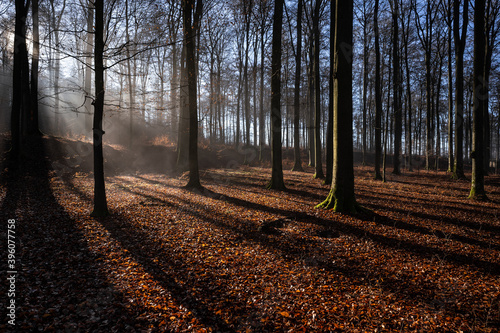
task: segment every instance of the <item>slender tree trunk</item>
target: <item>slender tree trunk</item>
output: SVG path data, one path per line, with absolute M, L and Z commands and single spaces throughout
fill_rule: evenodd
M 412 123 L 412 98 L 410 78 L 409 55 L 409 38 L 410 20 L 408 17 L 408 24 L 406 29 L 403 33 L 405 41 L 405 58 L 406 84 L 406 91 L 408 115 L 406 133 L 407 140 L 408 158 L 408 170 L 413 172 L 412 159 L 412 146 L 413 142 Z M 403 30 L 405 30 L 405 26 L 406 25 L 402 24 Z
M 394 74 L 394 94 L 393 98 L 394 110 L 394 144 L 393 167 L 393 174 L 401 174 L 400 165 L 400 158 L 402 138 L 402 114 L 400 90 L 401 86 L 400 77 L 401 70 L 400 66 L 399 45 L 399 25 L 398 21 L 399 13 L 399 0 L 394 0 L 393 3 L 394 6 L 392 16 L 393 14 L 393 48 Z
M 92 54 L 94 43 L 94 5 L 93 1 L 89 0 L 87 2 L 87 33 L 86 52 L 85 83 L 84 81 L 85 102 L 84 102 L 86 113 L 85 117 L 86 125 L 85 129 L 87 133 L 90 133 L 92 129 L 92 97 L 92 61 L 93 59 Z
M 273 22 L 272 53 L 271 94 L 271 139 L 272 149 L 271 154 L 272 172 L 271 179 L 267 186 L 268 189 L 284 190 L 285 188 L 283 177 L 282 164 L 281 122 L 281 42 L 282 30 L 283 10 L 284 0 L 275 0 L 275 8 Z
M 61 46 L 60 41 L 59 31 L 61 19 L 63 15 L 65 8 L 65 0 L 63 2 L 63 7 L 61 11 L 57 14 L 55 7 L 54 0 L 50 0 L 52 10 L 51 23 L 53 29 L 55 41 L 55 48 L 54 71 L 54 96 L 55 102 L 54 106 L 55 118 L 55 130 L 58 134 L 62 133 L 60 130 L 59 119 L 60 121 L 60 98 L 59 94 L 60 74 L 60 52 L 59 50 Z
M 324 175 L 322 165 L 322 158 L 321 149 L 322 149 L 321 140 L 321 84 L 319 60 L 320 46 L 319 12 L 321 4 L 321 0 L 316 0 L 314 12 L 313 24 L 314 46 L 314 107 L 315 105 L 314 127 L 315 167 L 315 171 L 314 178 L 324 178 Z
M 355 198 L 354 185 L 353 156 L 353 130 L 352 125 L 353 115 L 352 92 L 352 68 L 353 56 L 352 52 L 353 40 L 353 0 L 336 0 L 336 17 L 335 24 L 336 36 L 335 40 L 336 60 L 336 64 L 335 68 L 336 72 L 335 99 L 334 146 L 334 158 L 333 179 L 330 192 L 326 200 L 317 206 L 323 208 L 332 209 L 337 212 L 356 212 L 359 208 Z
M 253 146 L 255 150 L 254 151 L 256 152 L 258 142 L 257 139 L 257 134 L 258 130 L 257 125 L 258 124 L 257 119 L 258 119 L 257 114 L 257 67 L 258 45 L 258 34 L 255 34 L 254 47 L 254 51 L 253 68 L 252 72 L 253 82 L 253 116 L 254 120 L 253 125 Z M 261 119 L 258 120 L 261 121 Z
M 178 66 L 177 45 L 173 43 L 172 48 L 172 72 L 170 80 L 170 107 L 172 111 L 171 120 L 171 131 L 173 138 L 177 134 L 179 130 L 178 125 L 179 119 L 178 115 L 179 111 L 177 98 L 178 94 L 179 80 L 178 70 Z M 174 36 L 172 40 L 176 40 L 176 36 Z
M 177 159 L 176 168 L 180 171 L 185 171 L 188 166 L 189 151 L 188 147 L 189 141 L 189 107 L 188 84 L 188 76 L 186 66 L 186 39 L 184 37 L 181 55 L 180 80 L 180 96 L 179 100 L 180 104 L 179 108 L 180 112 L 179 119 L 178 140 L 177 145 Z
M 489 174 L 489 164 L 491 157 L 491 130 L 489 106 L 490 95 L 489 91 L 492 62 L 492 57 L 496 41 L 496 37 L 499 32 L 498 28 L 496 27 L 499 10 L 492 2 L 492 0 L 488 0 L 485 26 L 485 43 L 486 45 L 485 50 L 486 52 L 485 57 L 484 74 L 485 94 L 483 103 L 484 119 L 484 167 L 485 175 Z
M 384 126 L 383 147 L 382 173 L 382 181 L 386 183 L 386 177 L 387 157 L 388 151 L 390 148 L 390 135 L 389 130 L 391 127 L 390 120 L 392 119 L 390 110 L 391 106 L 389 102 L 390 100 L 390 90 L 388 87 L 387 92 L 387 109 L 385 117 L 385 121 L 383 122 Z M 388 81 L 387 86 L 390 87 L 392 78 L 392 70 L 391 63 L 393 60 L 391 55 L 389 55 L 388 69 Z M 392 105 L 394 109 L 394 104 L 392 104 Z
M 250 104 L 250 95 L 249 86 L 248 71 L 249 61 L 250 39 L 250 28 L 252 4 L 252 0 L 250 0 L 243 2 L 246 4 L 245 7 L 245 41 L 246 39 L 244 70 L 244 97 L 246 125 L 245 146 L 250 147 L 250 126 L 251 120 L 250 113 L 251 115 Z M 245 160 L 247 158 L 245 155 Z
M 382 149 L 381 135 L 382 129 L 381 130 L 382 109 L 381 74 L 381 70 L 380 68 L 381 64 L 380 45 L 379 38 L 380 40 L 379 31 L 378 20 L 379 4 L 379 0 L 375 0 L 374 19 L 375 41 L 375 55 L 376 59 L 375 70 L 376 71 L 375 76 L 375 179 L 382 180 L 380 168 Z
M 260 54 L 260 104 L 259 102 L 260 107 L 259 142 L 259 160 L 263 162 L 263 152 L 265 141 L 265 131 L 264 108 L 264 59 L 265 49 L 264 51 L 265 45 L 265 32 L 264 27 L 265 23 L 264 20 L 261 24 L 261 28 L 260 43 L 261 41 Z
M 334 78 L 335 70 L 335 50 L 334 46 L 335 40 L 335 28 L 330 28 L 330 62 L 329 85 L 329 96 L 328 115 L 328 119 L 326 141 L 326 175 L 324 183 L 326 185 L 331 185 L 333 176 L 334 150 L 334 135 L 333 131 L 334 121 L 334 108 L 335 100 L 334 102 L 335 82 Z M 336 11 L 336 6 L 333 2 L 331 5 L 330 20 L 331 27 L 335 27 Z
M 211 52 L 210 57 L 210 78 L 209 76 L 210 81 L 210 85 L 209 108 L 209 138 L 210 144 L 213 144 L 215 139 L 214 126 L 213 124 L 214 120 L 214 104 L 215 100 L 214 89 L 215 79 L 214 81 L 215 72 L 215 68 L 214 70 L 215 63 L 214 52 Z
M 240 61 L 239 71 L 237 99 L 236 124 L 236 131 L 235 144 L 235 148 L 238 149 L 240 145 L 241 129 L 241 106 L 242 84 L 243 79 L 242 72 L 242 68 L 241 63 Z
M 432 154 L 432 140 L 433 142 L 432 120 L 433 116 L 432 111 L 432 92 L 431 69 L 431 52 L 430 45 L 428 45 L 426 51 L 425 55 L 426 81 L 426 113 L 427 111 L 426 120 L 426 170 L 430 170 L 430 157 Z
M 295 56 L 296 67 L 295 78 L 294 105 L 294 166 L 292 171 L 303 171 L 301 159 L 300 144 L 300 135 L 299 131 L 300 121 L 300 87 L 301 65 L 302 41 L 302 18 L 303 0 L 298 0 L 297 23 L 297 48 Z
M 464 71 L 464 63 L 463 59 L 464 55 L 467 32 L 468 20 L 468 5 L 469 1 L 464 1 L 462 31 L 460 36 L 460 0 L 454 0 L 454 20 L 453 24 L 455 47 L 455 57 L 456 65 L 455 76 L 456 74 L 455 83 L 456 88 L 455 99 L 455 158 L 453 178 L 458 179 L 465 179 L 463 164 L 463 144 L 464 122 L 464 87 L 463 83 L 464 79 L 463 75 Z
M 436 118 L 436 156 L 435 167 L 436 165 L 436 171 L 440 170 L 439 169 L 439 160 L 441 153 L 441 140 L 440 117 L 440 98 L 442 82 L 442 74 L 443 61 L 444 57 L 440 55 L 439 67 L 438 74 L 438 80 L 436 92 L 435 112 Z
M 135 93 L 134 88 L 132 77 L 131 63 L 130 50 L 130 43 L 131 43 L 130 39 L 129 30 L 130 28 L 129 23 L 128 4 L 128 0 L 125 0 L 125 8 L 126 14 L 125 16 L 126 26 L 125 30 L 126 34 L 126 45 L 127 67 L 127 76 L 129 95 L 129 140 L 128 144 L 130 149 L 132 147 L 134 134 L 133 129 L 133 112 L 135 105 L 134 97 Z
M 309 97 L 308 95 L 309 125 L 308 131 L 309 143 L 309 166 L 315 167 L 315 148 L 314 143 L 315 137 L 314 132 L 315 128 L 314 123 L 314 99 L 315 97 L 314 90 L 314 39 L 312 33 L 310 37 L 309 54 L 309 66 L 308 81 L 309 79 L 308 87 Z
M 448 10 L 447 14 L 448 30 L 448 80 L 448 140 L 448 168 L 447 172 L 453 172 L 454 168 L 454 163 L 453 130 L 453 87 L 452 64 L 452 13 L 451 2 L 452 1 L 448 0 Z
M 367 137 L 367 101 L 368 79 L 368 68 L 369 52 L 368 37 L 368 23 L 366 10 L 366 2 L 363 2 L 363 15 L 364 19 L 363 26 L 363 82 L 362 101 L 363 105 L 362 118 L 362 164 L 366 166 Z
M 471 189 L 469 197 L 471 199 L 485 200 L 487 198 L 484 186 L 484 142 L 483 129 L 484 105 L 483 100 L 486 93 L 486 87 L 483 82 L 484 78 L 485 52 L 486 44 L 484 31 L 485 23 L 485 0 L 475 0 L 474 17 L 474 79 L 473 93 L 474 97 L 473 108 L 474 121 L 473 126 L 473 142 L 472 163 L 472 174 Z
M 94 209 L 90 216 L 99 217 L 107 216 L 109 214 L 107 206 L 104 173 L 103 144 L 103 137 L 104 133 L 102 125 L 105 89 L 104 84 L 104 66 L 103 62 L 104 44 L 104 0 L 94 0 L 95 10 L 95 81 L 96 97 L 94 105 L 93 137 L 94 159 Z

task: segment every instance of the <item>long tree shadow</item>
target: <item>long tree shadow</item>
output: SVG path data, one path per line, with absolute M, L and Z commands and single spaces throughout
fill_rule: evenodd
M 221 194 L 213 193 L 211 196 L 235 205 L 245 207 L 288 217 L 299 222 L 311 223 L 323 226 L 329 226 L 334 227 L 340 231 L 359 237 L 366 237 L 373 240 L 382 245 L 400 249 L 405 249 L 419 256 L 423 255 L 427 257 L 437 255 L 454 264 L 474 266 L 489 274 L 500 275 L 500 264 L 475 257 L 470 255 L 460 254 L 423 245 L 409 241 L 403 241 L 383 235 L 373 233 L 361 228 L 345 223 L 321 218 L 305 213 L 271 207 Z M 394 226 L 398 225 L 404 229 L 410 229 L 414 232 L 420 232 L 424 234 L 429 234 L 428 230 L 403 224 L 386 220 L 387 218 L 379 218 L 379 221 L 388 226 Z M 462 237 L 464 241 L 475 242 Z M 490 244 L 480 244 L 488 248 Z M 368 221 L 372 221 L 371 217 Z M 456 240 L 460 240 L 459 236 Z
M 206 204 L 193 202 L 186 198 L 178 198 L 171 194 L 156 193 L 156 196 L 146 195 L 148 200 L 172 208 L 179 208 L 199 221 L 215 226 L 239 237 L 267 248 L 286 260 L 303 262 L 310 267 L 317 267 L 335 274 L 339 273 L 351 279 L 358 284 L 371 285 L 373 281 L 384 281 L 379 287 L 410 302 L 416 297 L 432 307 L 442 301 L 436 296 L 442 292 L 433 284 L 414 281 L 409 273 L 402 273 L 397 276 L 381 267 L 372 267 L 358 259 L 349 257 L 337 263 L 332 263 L 332 257 L 321 252 L 321 243 L 311 238 L 304 238 L 299 235 L 287 237 L 265 235 L 240 218 L 214 211 Z M 167 246 L 154 237 L 147 229 L 137 228 L 124 217 L 118 214 L 114 217 L 100 222 L 110 232 L 111 236 L 122 244 L 138 263 L 166 289 L 170 290 L 175 299 L 194 314 L 204 325 L 216 329 L 229 330 L 234 329 L 234 324 L 229 324 L 211 308 L 207 294 L 213 295 L 213 301 L 220 301 L 228 296 L 222 284 L 214 287 L 213 281 L 228 279 L 230 277 L 206 271 L 203 279 L 197 279 L 195 275 L 189 274 L 188 266 L 193 263 L 186 258 L 175 254 L 172 248 L 175 244 Z M 227 202 L 231 204 L 287 217 L 298 222 L 336 228 L 343 233 L 361 239 L 367 239 L 390 249 L 408 252 L 420 258 L 431 259 L 437 256 L 447 262 L 495 275 L 500 274 L 499 264 L 480 260 L 473 256 L 461 255 L 408 241 L 377 234 L 356 226 L 286 209 L 278 209 L 221 194 L 214 191 L 206 190 L 197 195 Z M 256 311 L 236 298 L 227 298 L 223 301 L 234 310 L 235 316 L 248 316 L 251 311 Z M 416 228 L 411 231 L 427 234 L 428 230 Z M 389 226 L 392 221 L 379 221 Z M 180 283 L 179 276 L 183 277 L 186 283 Z M 456 310 L 447 305 L 450 313 Z M 135 192 L 127 187 L 126 191 Z M 404 225 L 403 229 L 412 227 Z
M 0 219 L 6 222 L 7 219 L 15 219 L 16 245 L 15 251 L 16 263 L 14 268 L 17 272 L 15 286 L 16 326 L 0 324 L 0 330 L 5 331 L 89 331 L 98 331 L 125 330 L 142 322 L 133 317 L 125 306 L 120 294 L 110 285 L 98 264 L 99 256 L 89 251 L 85 238 L 81 231 L 76 227 L 76 223 L 54 197 L 49 180 L 52 175 L 42 138 L 31 138 L 26 143 L 26 151 L 17 162 L 4 163 L 1 181 L 5 188 L 5 195 L 0 206 Z M 3 263 L 7 262 L 6 257 L 7 251 L 0 251 Z M 7 284 L 2 283 L 1 295 L 7 295 L 5 288 Z M 6 318 L 6 307 L 2 306 L 2 318 Z
M 417 298 L 421 301 L 425 302 L 432 307 L 444 305 L 447 301 L 438 295 L 444 292 L 431 282 L 415 282 L 409 273 L 402 273 L 398 276 L 382 267 L 370 267 L 364 262 L 351 258 L 346 258 L 338 263 L 332 263 L 332 259 L 337 259 L 321 253 L 321 244 L 316 241 L 300 237 L 271 237 L 254 230 L 241 229 L 241 226 L 230 224 L 231 216 L 220 216 L 216 220 L 214 212 L 203 214 L 195 210 L 190 210 L 192 215 L 205 222 L 238 234 L 244 238 L 270 249 L 279 254 L 283 259 L 296 261 L 305 259 L 305 265 L 312 267 L 318 267 L 335 274 L 339 273 L 353 280 L 357 283 L 371 286 L 373 281 L 385 281 L 378 286 L 391 293 L 395 293 L 400 298 L 413 301 Z M 278 214 L 288 216 L 301 222 L 323 226 L 329 226 L 334 225 L 345 233 L 361 239 L 369 239 L 380 245 L 396 250 L 409 252 L 423 258 L 429 259 L 438 258 L 456 265 L 464 265 L 473 269 L 478 269 L 489 274 L 500 275 L 500 268 L 498 264 L 479 260 L 472 256 L 459 255 L 451 259 L 452 254 L 445 251 L 422 245 L 372 233 L 360 228 L 343 223 L 320 218 L 303 213 L 298 213 L 285 210 L 277 210 Z M 445 304 L 450 314 L 456 311 L 453 304 Z M 453 297 L 458 291 L 448 289 L 447 293 Z M 225 200 L 229 200 L 227 196 L 219 196 Z M 212 197 L 217 198 L 216 193 L 211 193 Z
M 176 255 L 176 251 L 155 239 L 151 234 L 132 225 L 128 219 L 115 211 L 110 217 L 98 219 L 99 223 L 110 233 L 111 238 L 119 242 L 124 249 L 163 288 L 169 291 L 173 299 L 179 304 L 190 311 L 193 316 L 203 325 L 216 331 L 229 332 L 233 331 L 238 323 L 228 324 L 221 315 L 210 309 L 209 301 L 203 297 L 206 295 L 216 295 L 225 284 L 221 283 L 215 286 L 215 282 L 224 280 L 223 275 L 211 275 L 207 271 L 199 280 L 190 273 L 189 266 L 184 257 Z M 144 198 L 139 202 L 139 206 L 160 206 L 176 208 L 174 204 L 164 198 L 159 198 L 148 194 L 144 194 L 124 186 L 118 186 L 122 191 Z M 91 198 L 73 185 L 67 178 L 65 182 L 68 189 L 79 196 L 82 200 L 90 202 Z M 234 306 L 238 303 L 238 308 L 244 308 L 246 304 L 237 298 L 232 298 L 230 303 Z M 199 294 L 194 293 L 193 290 L 201 290 Z M 182 277 L 182 283 L 178 278 Z

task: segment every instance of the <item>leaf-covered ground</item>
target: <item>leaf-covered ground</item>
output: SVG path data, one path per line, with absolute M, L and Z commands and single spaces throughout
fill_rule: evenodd
M 500 176 L 487 176 L 487 189 L 491 202 L 467 201 L 469 181 L 451 181 L 446 173 L 417 171 L 398 176 L 390 175 L 387 183 L 373 181 L 370 167 L 355 167 L 357 200 L 374 213 L 352 216 L 313 208 L 327 196 L 329 188 L 312 178 L 313 170 L 302 173 L 284 171 L 288 191 L 280 192 L 263 189 L 271 171 L 266 168 L 242 166 L 229 169 L 211 169 L 201 172 L 205 192 L 190 192 L 182 188 L 187 179 L 159 173 L 116 173 L 107 177 L 108 204 L 112 215 L 104 219 L 92 218 L 93 179 L 91 173 L 53 170 L 54 162 L 38 163 L 37 159 L 48 154 L 41 146 L 38 154 L 24 158 L 25 167 L 17 169 L 5 162 L 0 185 L 0 215 L 3 219 L 16 218 L 18 273 L 16 284 L 17 331 L 92 332 L 362 332 L 499 332 L 500 325 Z M 0 330 L 12 328 L 4 323 L 5 309 L 3 305 Z M 0 230 L 3 245 L 7 230 Z M 2 295 L 6 295 L 6 284 L 2 283 Z M 7 257 L 2 250 L 2 268 Z

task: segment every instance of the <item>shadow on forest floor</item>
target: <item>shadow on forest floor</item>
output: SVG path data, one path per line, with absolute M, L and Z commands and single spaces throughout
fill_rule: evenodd
M 313 208 L 329 191 L 308 173 L 284 172 L 289 191 L 279 192 L 263 189 L 269 170 L 245 166 L 238 169 L 206 170 L 201 177 L 206 187 L 202 193 L 183 189 L 184 179 L 156 173 L 126 174 L 115 173 L 106 179 L 111 216 L 101 219 L 90 218 L 93 183 L 89 174 L 78 174 L 76 170 L 59 173 L 52 170 L 43 142 L 33 142 L 30 146 L 36 151 L 23 159 L 17 172 L 8 165 L 0 180 L 2 198 L 0 214 L 4 219 L 14 217 L 19 237 L 18 312 L 19 325 L 29 330 L 74 330 L 103 332 L 134 331 L 277 331 L 304 330 L 317 332 L 354 329 L 423 330 L 434 333 L 444 330 L 486 331 L 500 329 L 500 292 L 498 286 L 500 271 L 500 220 L 493 218 L 498 207 L 494 202 L 477 203 L 437 193 L 427 193 L 428 181 L 442 179 L 428 174 L 411 178 L 412 186 L 408 187 L 408 178 L 401 176 L 386 184 L 371 180 L 366 168 L 357 167 L 357 190 L 359 203 L 373 210 L 371 214 L 344 215 Z M 465 191 L 467 183 L 442 183 L 444 191 Z M 273 232 L 265 232 L 263 225 L 269 225 Z M 68 148 L 51 146 L 63 153 Z M 417 200 L 408 200 L 404 191 Z

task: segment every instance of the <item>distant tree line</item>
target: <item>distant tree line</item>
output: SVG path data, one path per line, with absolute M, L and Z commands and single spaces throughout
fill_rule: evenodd
M 106 117 L 120 124 L 121 142 L 130 146 L 153 135 L 164 136 L 178 148 L 178 169 L 190 170 L 189 187 L 200 187 L 196 149 L 200 140 L 212 144 L 232 145 L 246 154 L 263 159 L 265 146 L 271 146 L 273 167 L 270 188 L 282 188 L 281 148 L 295 147 L 294 170 L 302 170 L 301 149 L 308 151 L 308 164 L 315 167 L 315 176 L 345 191 L 350 185 L 339 185 L 335 172 L 345 172 L 350 183 L 354 147 L 360 150 L 364 163 L 373 158 L 375 179 L 385 178 L 386 155 L 392 155 L 392 173 L 399 174 L 405 168 L 411 171 L 414 167 L 439 168 L 440 157 L 447 156 L 447 170 L 457 179 L 464 178 L 464 163 L 472 161 L 473 175 L 471 197 L 484 197 L 484 175 L 491 171 L 490 163 L 498 164 L 500 144 L 500 85 L 497 55 L 500 4 L 498 0 L 470 1 L 363 0 L 349 1 L 304 0 L 291 1 L 243 0 L 225 2 L 214 0 L 116 1 L 82 0 L 71 2 L 64 0 L 13 0 L 15 6 L 0 5 L 0 55 L 2 78 L 12 77 L 9 94 L 2 94 L 2 99 L 9 105 L 13 156 L 20 155 L 26 135 L 40 135 L 40 130 L 56 134 L 92 134 L 96 151 L 94 162 L 100 164 Z M 349 211 L 356 208 L 355 199 L 342 201 Z M 67 117 L 81 115 L 68 125 Z M 416 155 L 423 156 L 424 164 L 419 165 Z M 103 205 L 98 211 L 108 211 Z

